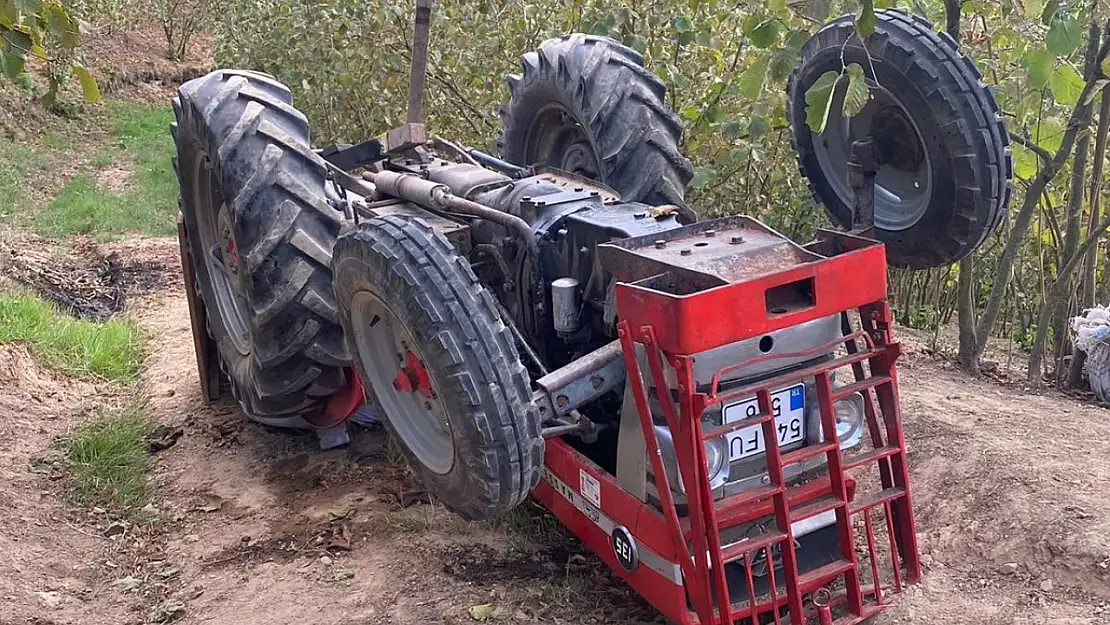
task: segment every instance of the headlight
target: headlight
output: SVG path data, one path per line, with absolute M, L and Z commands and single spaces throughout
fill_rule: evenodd
M 729 470 L 727 441 L 725 437 L 718 437 L 705 443 L 705 450 L 710 486 L 714 490 L 727 482 Z M 659 445 L 666 474 L 669 483 L 673 489 L 680 493 L 686 494 L 678 469 L 677 458 L 675 453 L 673 440 L 669 427 L 656 425 L 654 428 L 657 441 Z M 711 423 L 703 422 L 703 428 L 713 427 Z
M 862 396 L 857 393 L 838 400 L 833 404 L 837 436 L 841 448 L 846 448 L 854 446 L 862 440 L 862 425 L 864 413 Z

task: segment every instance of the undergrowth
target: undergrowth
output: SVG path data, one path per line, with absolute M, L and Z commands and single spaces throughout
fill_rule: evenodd
M 145 402 L 137 401 L 120 410 L 100 414 L 73 431 L 62 441 L 74 499 L 81 505 L 106 507 L 136 520 L 140 515 L 139 511 L 149 500 L 151 491 L 146 472 L 150 461 L 147 438 L 153 429 Z
M 36 356 L 48 365 L 70 375 L 93 375 L 119 382 L 129 382 L 137 376 L 143 355 L 143 334 L 132 321 L 115 319 L 104 322 L 96 322 L 74 319 L 34 296 L 0 294 L 0 344 L 19 342 L 28 344 Z

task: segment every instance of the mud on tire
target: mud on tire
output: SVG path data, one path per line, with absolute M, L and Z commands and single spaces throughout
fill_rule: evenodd
M 503 130 L 497 141 L 502 156 L 509 161 L 526 167 L 543 161 L 551 166 L 599 180 L 619 192 L 625 201 L 657 205 L 674 204 L 683 208 L 690 221 L 694 217 L 683 201 L 684 188 L 694 174 L 691 164 L 680 152 L 682 122 L 664 105 L 665 85 L 652 73 L 643 67 L 642 55 L 610 38 L 576 34 L 545 41 L 539 48 L 522 56 L 522 74 L 507 77 L 511 100 L 500 109 Z
M 942 266 L 965 257 L 986 239 L 1004 217 L 1010 199 L 1012 170 L 1008 135 L 996 103 L 972 61 L 958 52 L 955 43 L 945 34 L 938 34 L 927 21 L 895 11 L 877 11 L 877 28 L 866 40 L 867 55 L 855 30 L 852 15 L 839 18 L 820 29 L 803 47 L 798 66 L 790 78 L 788 114 L 801 171 L 807 177 L 816 200 L 824 205 L 833 220 L 846 228 L 852 227 L 852 195 L 846 181 L 849 141 L 838 135 L 837 125 L 843 122 L 836 98 L 824 133 L 817 137 L 806 124 L 805 93 L 825 71 L 840 71 L 843 64 L 859 63 L 868 78 L 875 77 L 883 92 L 872 86 L 873 100 L 854 120 L 862 120 L 869 107 L 876 107 L 888 97 L 901 112 L 889 118 L 876 114 L 870 118 L 874 128 L 875 120 L 914 125 L 927 174 L 915 174 L 911 185 L 906 185 L 906 166 L 901 173 L 885 165 L 876 179 L 876 225 L 878 238 L 886 244 L 889 262 L 900 267 L 923 268 Z M 884 195 L 884 174 L 895 184 L 902 187 Z M 904 143 L 889 151 L 908 159 Z M 921 186 L 920 200 L 908 201 Z
M 325 165 L 311 150 L 306 118 L 292 106 L 291 91 L 268 76 L 252 72 L 221 70 L 183 84 L 173 105 L 177 122 L 171 127 L 178 152 L 174 162 L 181 190 L 180 201 L 201 297 L 208 309 L 209 333 L 218 345 L 221 364 L 243 409 L 252 419 L 277 425 L 307 425 L 299 417 L 312 415 L 346 382 L 343 367 L 349 363 L 333 295 L 329 265 L 343 215 L 324 200 Z
M 380 216 L 367 220 L 338 239 L 332 264 L 341 319 L 370 400 L 426 487 L 450 510 L 470 520 L 488 519 L 521 504 L 539 481 L 544 447 L 538 409 L 532 401 L 529 377 L 518 356 L 511 333 L 501 321 L 491 294 L 480 284 L 466 259 L 460 256 L 447 240 L 422 220 L 398 216 Z M 423 394 L 390 383 L 411 358 L 417 360 Z

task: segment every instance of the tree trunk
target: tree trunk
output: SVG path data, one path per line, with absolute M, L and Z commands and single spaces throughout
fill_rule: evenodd
M 1089 233 L 1100 220 L 1100 197 L 1107 140 L 1110 129 L 1110 84 L 1102 90 L 1099 121 L 1094 150 L 1090 188 L 1090 211 L 1088 224 Z M 1096 304 L 1095 288 L 1098 245 L 1093 245 L 1085 256 L 1082 272 L 1079 306 L 1080 310 L 1092 307 Z M 1083 370 L 1087 353 L 1074 349 L 1068 375 L 1068 385 L 1072 387 L 1083 387 Z
M 1032 385 L 1037 387 L 1040 383 L 1044 351 L 1049 321 L 1059 306 L 1066 302 L 1067 293 L 1073 272 L 1079 267 L 1081 262 L 1091 247 L 1097 245 L 1099 238 L 1110 226 L 1110 215 L 1103 218 L 1094 230 L 1088 233 L 1087 237 L 1072 256 L 1058 272 L 1057 279 L 1053 284 L 1046 299 L 1046 303 L 1042 308 L 1038 319 L 1037 334 L 1030 355 L 1027 381 Z
M 976 334 L 974 309 L 976 284 L 974 276 L 974 253 L 959 261 L 958 290 L 959 360 L 960 367 L 967 373 L 977 376 L 979 372 L 978 340 Z M 982 337 L 985 343 L 987 337 Z
M 975 348 L 976 358 L 981 358 L 987 339 L 990 335 L 997 320 L 1022 240 L 1029 226 L 1040 196 L 1047 185 L 1055 176 L 1066 161 L 1075 145 L 1078 133 L 1083 126 L 1080 121 L 1087 117 L 1092 109 L 1091 96 L 1096 87 L 1095 81 L 1087 81 L 1081 94 L 1071 114 L 1059 148 L 1049 161 L 1043 165 L 1027 189 L 1022 206 L 1014 220 L 1010 235 L 996 269 L 996 274 L 988 301 L 976 327 L 975 335 L 979 340 Z M 1109 37 L 1099 49 L 1096 60 L 1105 59 L 1108 50 Z M 1024 141 L 1024 137 L 1015 137 L 1020 141 Z

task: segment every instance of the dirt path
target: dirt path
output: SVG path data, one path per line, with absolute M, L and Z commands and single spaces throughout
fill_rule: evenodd
M 7 415 L 0 438 L 0 507 L 20 512 L 0 516 L 0 624 L 149 623 L 157 606 L 174 601 L 185 607 L 179 623 L 375 624 L 472 623 L 469 608 L 489 603 L 496 611 L 493 621 L 508 623 L 655 623 L 659 618 L 539 511 L 524 510 L 498 525 L 464 522 L 437 507 L 420 503 L 403 508 L 406 493 L 418 490 L 382 432 L 359 430 L 350 449 L 319 453 L 313 436 L 282 432 L 247 423 L 231 403 L 205 407 L 198 393 L 186 305 L 176 277 L 163 291 L 134 302 L 133 311 L 154 342 L 141 387 L 150 395 L 156 421 L 184 429 L 178 444 L 157 456 L 154 477 L 159 486 L 152 527 L 113 541 L 102 537 L 103 519 L 66 507 L 51 474 L 27 471 L 36 459 L 49 455 L 53 438 L 84 417 L 92 403 L 112 400 L 112 390 L 47 374 L 19 349 L 0 350 L 0 410 Z M 1110 574 L 1110 502 L 1103 494 L 1110 475 L 1110 412 L 1055 394 L 1039 396 L 965 377 L 926 356 L 910 340 L 900 373 L 919 536 L 926 566 L 925 581 L 900 598 L 878 623 L 1079 624 L 1110 622 Z M 159 239 L 114 245 L 126 259 L 175 268 L 176 241 Z M 128 575 L 144 582 L 137 592 L 122 592 L 112 582 Z

